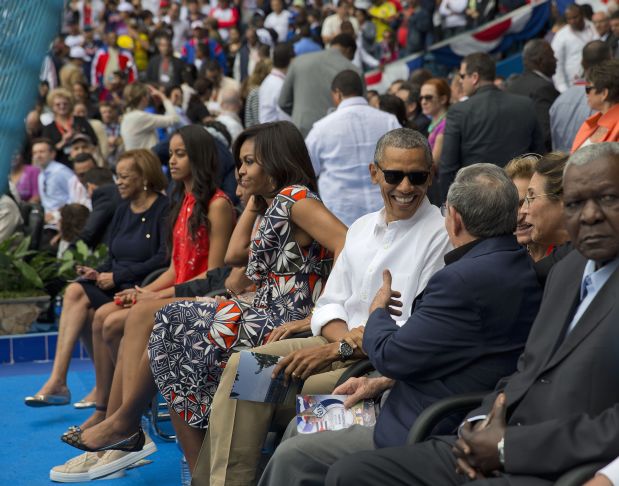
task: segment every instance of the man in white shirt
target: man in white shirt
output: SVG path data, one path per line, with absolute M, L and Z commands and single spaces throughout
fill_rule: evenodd
M 598 472 L 595 477 L 585 484 L 584 486 L 619 486 L 619 457 Z
M 331 87 L 332 97 L 336 110 L 314 124 L 306 139 L 306 143 L 318 181 L 319 191 L 324 204 L 341 220 L 348 226 L 363 215 L 380 209 L 383 204 L 379 187 L 371 182 L 367 167 L 372 164 L 374 149 L 379 138 L 389 131 L 401 127 L 394 115 L 371 107 L 363 96 L 363 83 L 359 74 L 351 70 L 344 70 L 334 78 Z
M 400 128 L 384 135 L 376 144 L 375 163 L 369 167 L 373 183 L 379 186 L 385 207 L 358 220 L 349 229 L 344 247 L 335 264 L 323 293 L 318 300 L 311 318 L 311 330 L 316 337 L 275 341 L 260 347 L 256 351 L 285 357 L 281 362 L 288 377 L 306 379 L 303 394 L 329 393 L 347 366 L 364 356 L 360 344 L 372 297 L 382 285 L 384 269 L 391 270 L 395 287 L 402 291 L 401 324 L 410 316 L 413 300 L 421 292 L 432 275 L 444 266 L 443 257 L 451 248 L 440 211 L 425 198 L 431 179 L 432 156 L 426 139 L 416 131 Z M 269 424 L 275 414 L 278 423 L 293 416 L 293 410 L 276 409 L 273 405 L 228 399 L 238 365 L 238 355 L 233 355 L 227 364 L 212 406 L 209 429 L 192 479 L 194 486 L 224 484 L 223 478 L 234 478 L 237 485 L 254 484 L 255 469 Z M 294 329 L 298 323 L 287 323 L 277 331 L 279 340 Z
M 568 25 L 565 26 L 556 33 L 551 44 L 557 60 L 557 68 L 555 76 L 553 78 L 555 86 L 559 92 L 563 92 L 572 85 L 577 78 L 581 68 L 582 51 L 586 44 L 599 38 L 599 36 L 592 22 L 585 18 L 580 5 L 572 4 L 566 10 L 565 17 Z
M 335 36 L 341 33 L 341 23 L 348 20 L 352 25 L 356 35 L 359 31 L 359 24 L 356 18 L 351 15 L 352 8 L 348 0 L 342 0 L 337 4 L 337 12 L 327 17 L 323 23 L 321 31 L 321 36 L 325 45 L 328 45 Z
M 283 8 L 284 6 L 282 0 L 271 0 L 270 4 L 272 11 L 266 18 L 264 23 L 264 27 L 274 30 L 277 34 L 279 43 L 287 41 L 290 17 L 291 15 L 289 11 Z
M 262 123 L 285 120 L 290 122 L 292 118 L 279 107 L 278 102 L 280 94 L 285 78 L 286 74 L 294 53 L 291 46 L 287 43 L 276 45 L 273 51 L 273 67 L 269 75 L 263 81 L 259 89 L 259 122 Z
M 232 139 L 232 144 L 244 129 L 238 114 L 242 105 L 239 93 L 235 89 L 231 89 L 222 90 L 221 105 L 221 111 L 215 120 L 222 123 L 228 131 Z

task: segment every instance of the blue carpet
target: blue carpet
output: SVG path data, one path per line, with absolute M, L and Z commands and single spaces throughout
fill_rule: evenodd
M 0 365 L 0 413 L 3 436 L 0 442 L 0 485 L 24 486 L 61 484 L 49 481 L 49 470 L 81 452 L 61 442 L 59 437 L 71 425 L 82 423 L 90 414 L 92 410 L 78 410 L 70 406 L 35 408 L 26 407 L 23 403 L 23 398 L 36 392 L 44 382 L 51 369 L 51 363 L 21 363 L 12 365 Z M 151 434 L 159 450 L 149 457 L 153 463 L 128 471 L 125 477 L 111 480 L 98 480 L 93 484 L 122 486 L 131 485 L 180 485 L 180 452 L 175 443 L 163 442 Z M 68 384 L 75 402 L 85 396 L 94 384 L 94 373 L 91 363 L 86 360 L 72 360 Z

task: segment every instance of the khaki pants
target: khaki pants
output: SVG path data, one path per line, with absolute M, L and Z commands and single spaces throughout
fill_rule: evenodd
M 212 404 L 208 431 L 202 446 L 192 479 L 192 486 L 242 486 L 255 484 L 256 470 L 263 444 L 272 422 L 285 426 L 294 416 L 296 412 L 293 405 L 285 406 L 229 399 L 229 397 L 237 371 L 239 360 L 239 353 L 230 356 Z M 344 363 L 336 362 L 322 373 L 312 376 L 305 381 L 302 394 L 330 394 L 337 381 L 347 367 L 355 361 L 350 361 Z M 323 345 L 328 341 L 322 337 L 283 340 L 255 348 L 256 352 L 284 356 L 295 350 Z

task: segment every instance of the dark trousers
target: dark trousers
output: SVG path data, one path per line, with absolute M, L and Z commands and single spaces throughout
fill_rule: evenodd
M 325 486 L 373 486 L 379 484 L 383 486 L 452 486 L 464 484 L 479 486 L 551 486 L 552 482 L 529 476 L 506 476 L 471 481 L 464 475 L 455 473 L 456 461 L 451 449 L 455 437 L 440 437 L 417 444 L 355 453 L 341 459 L 331 466 L 325 481 Z

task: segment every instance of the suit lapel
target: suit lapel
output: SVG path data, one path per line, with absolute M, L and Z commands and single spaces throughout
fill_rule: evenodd
M 608 314 L 617 302 L 617 286 L 619 283 L 619 271 L 615 271 L 590 304 L 571 332 L 560 345 L 544 369 L 546 370 L 553 367 L 563 359 L 584 339 L 591 333 Z

